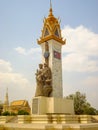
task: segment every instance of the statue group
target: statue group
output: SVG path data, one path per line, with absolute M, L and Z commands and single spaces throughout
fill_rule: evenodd
M 45 64 L 39 64 L 39 69 L 37 69 L 36 76 L 36 85 L 37 83 L 36 90 L 35 97 L 42 96 L 44 96 L 49 97 L 52 91 L 52 83 L 51 85 L 52 81 L 52 77 L 50 68 L 49 68 L 47 63 L 43 63 Z

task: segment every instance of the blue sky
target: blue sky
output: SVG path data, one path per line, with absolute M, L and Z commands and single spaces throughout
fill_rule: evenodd
M 9 97 L 10 101 L 14 100 L 23 99 L 27 99 L 30 101 L 32 97 L 34 97 L 36 83 L 35 85 L 35 73 L 39 63 L 41 62 L 41 50 L 37 43 L 37 39 L 39 39 L 41 35 L 41 30 L 43 26 L 43 18 L 48 16 L 49 9 L 50 5 L 50 1 L 48 0 L 0 0 L 0 98 L 3 102 L 5 94 L 7 86 L 9 91 Z M 61 0 L 52 0 L 53 13 L 56 17 L 60 17 L 61 21 L 62 36 L 67 39 L 67 44 L 62 48 L 63 58 L 62 57 L 63 63 L 63 95 L 66 96 L 77 91 L 84 93 L 86 93 L 87 99 L 92 105 L 98 109 L 98 105 L 97 101 L 98 97 L 98 42 L 98 0 Z

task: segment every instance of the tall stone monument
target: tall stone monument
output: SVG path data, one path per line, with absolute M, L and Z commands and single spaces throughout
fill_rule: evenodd
M 63 46 L 66 42 L 66 41 L 62 39 L 60 25 L 59 19 L 55 18 L 53 14 L 52 7 L 51 5 L 50 7 L 49 14 L 47 18 L 44 19 L 44 23 L 41 36 L 39 40 L 38 39 L 38 44 L 41 46 L 42 50 L 42 62 L 43 63 L 39 64 L 39 69 L 37 69 L 36 74 L 36 89 L 35 96 L 32 101 L 32 114 L 37 114 L 42 115 L 40 114 L 55 113 L 59 113 L 74 114 L 74 111 L 73 100 L 70 100 L 63 98 L 63 94 L 62 79 L 62 44 Z

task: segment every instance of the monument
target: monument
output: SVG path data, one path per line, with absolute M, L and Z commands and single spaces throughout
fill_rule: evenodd
M 36 76 L 36 89 L 35 96 L 32 100 L 32 114 L 37 114 L 39 115 L 53 113 L 53 114 L 57 113 L 74 114 L 74 109 L 73 100 L 71 100 L 63 98 L 63 94 L 62 79 L 62 46 L 65 45 L 66 41 L 65 39 L 64 41 L 61 35 L 60 23 L 59 19 L 55 18 L 53 14 L 52 7 L 51 3 L 48 17 L 46 18 L 44 18 L 44 23 L 41 36 L 39 40 L 37 41 L 40 46 L 41 46 L 42 52 L 42 63 L 39 64 L 39 68 L 37 70 L 35 74 Z
M 73 100 L 70 100 L 63 98 L 62 74 L 62 47 L 66 42 L 62 39 L 61 34 L 60 23 L 58 19 L 54 17 L 52 10 L 52 6 L 50 6 L 49 14 L 47 18 L 44 19 L 44 24 L 41 37 L 38 41 L 38 44 L 41 46 L 42 50 L 42 63 L 40 63 L 38 68 L 35 74 L 36 80 L 36 87 L 35 96 L 32 100 L 32 111 L 30 115 L 6 116 L 0 116 L 0 130 L 21 130 L 71 130 L 98 130 L 98 116 L 88 115 L 73 115 L 74 113 L 74 109 Z M 12 104 L 13 109 L 16 110 L 17 105 L 20 107 L 23 102 L 27 103 L 22 100 L 23 101 L 14 101 Z M 5 110 L 8 110 L 9 108 L 8 91 L 6 94 L 5 106 Z M 26 103 L 24 107 L 28 106 L 26 105 Z M 69 115 L 66 114 L 71 114 Z

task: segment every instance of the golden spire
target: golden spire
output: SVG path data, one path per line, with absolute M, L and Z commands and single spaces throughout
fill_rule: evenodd
M 52 4 L 51 0 L 50 1 L 50 8 L 52 8 Z
M 61 43 L 62 45 L 66 43 L 65 42 L 62 38 L 61 33 L 60 24 L 58 20 L 53 14 L 52 8 L 52 4 L 51 0 L 50 1 L 50 7 L 48 17 L 44 19 L 44 23 L 42 31 L 42 34 L 39 40 L 38 39 L 38 44 L 40 44 L 51 39 L 53 39 Z
M 52 4 L 51 0 L 50 1 L 50 6 L 49 15 L 47 16 L 53 16 L 52 11 Z
M 4 111 L 9 111 L 9 104 L 8 93 L 8 89 L 7 87 L 6 92 L 5 99 L 3 107 L 3 111 L 6 112 Z
M 50 1 L 50 8 L 52 8 L 52 4 L 51 0 Z
M 9 101 L 8 94 L 8 87 L 6 90 L 5 102 L 6 105 L 9 105 Z

